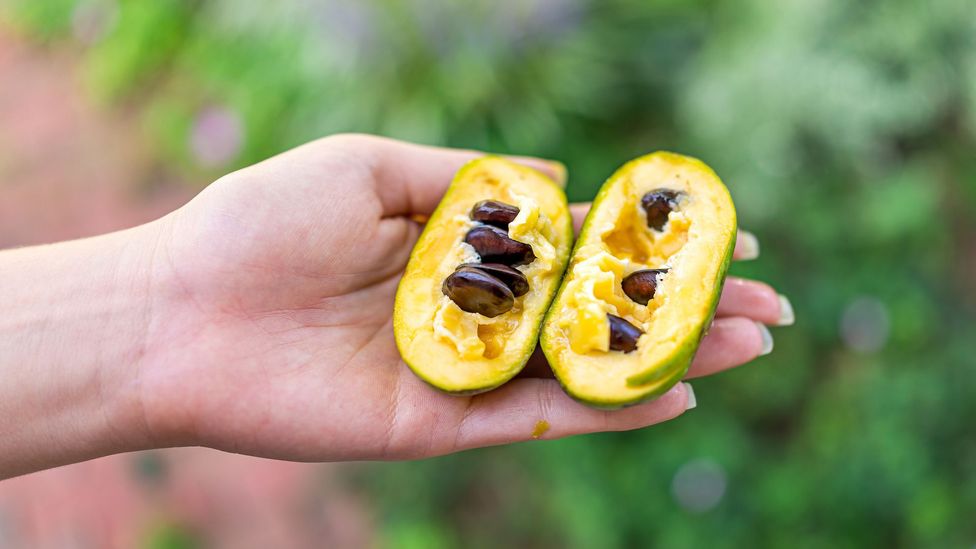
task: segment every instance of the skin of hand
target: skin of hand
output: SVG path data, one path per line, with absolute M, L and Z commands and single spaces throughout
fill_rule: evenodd
M 200 445 L 234 452 L 292 460 L 413 459 L 534 438 L 537 421 L 549 422 L 544 439 L 591 432 L 635 429 L 674 418 L 695 404 L 688 385 L 680 384 L 655 401 L 616 411 L 591 410 L 566 396 L 537 355 L 522 376 L 489 393 L 466 397 L 444 395 L 421 382 L 403 363 L 394 344 L 391 316 L 397 284 L 422 227 L 414 218 L 431 214 L 459 166 L 482 153 L 420 146 L 366 135 L 339 135 L 318 140 L 219 179 L 178 211 L 147 225 L 91 239 L 0 253 L 0 412 L 0 478 L 111 453 L 157 447 Z M 770 351 L 772 338 L 762 324 L 783 324 L 788 305 L 766 284 L 729 278 L 714 323 L 689 372 L 689 378 L 726 370 Z M 531 158 L 514 159 L 562 180 L 566 171 L 557 163 Z M 754 239 L 740 237 L 739 258 L 754 253 Z M 577 226 L 585 215 L 586 205 L 573 206 Z

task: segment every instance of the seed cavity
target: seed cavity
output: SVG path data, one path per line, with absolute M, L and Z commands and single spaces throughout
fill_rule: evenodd
M 508 266 L 498 263 L 466 263 L 459 266 L 459 268 L 473 268 L 484 272 L 500 280 L 511 290 L 515 297 L 519 297 L 529 292 L 529 284 L 527 279 L 524 274 L 517 270 Z
M 684 193 L 668 189 L 662 188 L 648 192 L 641 198 L 641 205 L 646 214 L 647 226 L 655 230 L 661 231 L 668 220 L 668 217 L 672 210 L 677 209 L 679 196 Z
M 470 218 L 475 221 L 498 227 L 503 229 L 507 229 L 510 223 L 515 219 L 519 212 L 519 208 L 502 202 L 491 200 L 484 200 L 475 204 L 470 213 Z
M 473 247 L 480 257 L 483 263 L 499 263 L 509 266 L 515 266 L 528 264 L 534 261 L 535 257 L 530 245 L 511 239 L 505 231 L 496 227 L 487 225 L 473 227 L 467 234 L 464 241 Z
M 512 267 L 531 263 L 535 258 L 531 246 L 508 237 L 507 228 L 520 212 L 517 207 L 494 200 L 484 200 L 475 204 L 470 213 L 470 219 L 483 224 L 474 227 L 465 235 L 464 242 L 472 246 L 480 257 L 480 263 L 463 263 L 442 282 L 442 293 L 448 297 L 463 311 L 480 314 L 487 317 L 495 317 L 510 311 L 514 306 L 515 298 L 525 295 L 530 289 L 528 280 L 525 275 Z
M 610 326 L 609 347 L 611 350 L 620 351 L 627 353 L 634 351 L 637 347 L 638 340 L 644 332 L 621 317 L 608 313 L 607 316 Z
M 668 267 L 660 269 L 647 269 L 635 271 L 623 279 L 621 285 L 623 292 L 633 301 L 642 305 L 646 305 L 655 296 L 657 285 L 661 277 L 669 271 Z
M 461 266 L 444 280 L 441 291 L 465 312 L 476 313 L 489 317 L 495 317 L 505 313 L 513 308 L 515 296 L 510 288 L 503 282 L 497 278 L 479 269 L 466 266 Z

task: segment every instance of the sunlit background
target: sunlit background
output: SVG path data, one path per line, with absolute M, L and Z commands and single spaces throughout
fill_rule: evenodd
M 971 0 L 737 0 L 476 0 L 288 0 L 244 3 L 238 0 L 2 0 L 0 11 L 0 246 L 13 246 L 92 234 L 141 222 L 175 207 L 215 177 L 321 135 L 346 131 L 371 132 L 420 142 L 551 157 L 568 164 L 570 199 L 585 201 L 624 160 L 660 148 L 696 155 L 712 165 L 731 188 L 743 227 L 759 234 L 762 258 L 732 267 L 734 274 L 767 280 L 792 299 L 798 323 L 775 331 L 776 350 L 747 367 L 695 383 L 699 407 L 679 420 L 650 429 L 483 450 L 418 463 L 317 465 L 285 464 L 199 450 L 173 450 L 115 457 L 0 483 L 0 547 L 549 547 L 972 547 L 976 542 L 976 325 L 976 9 Z

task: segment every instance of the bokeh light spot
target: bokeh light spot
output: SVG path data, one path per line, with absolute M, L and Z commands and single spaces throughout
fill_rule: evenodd
M 672 481 L 671 489 L 673 498 L 681 507 L 690 512 L 697 513 L 702 513 L 710 510 L 720 503 L 725 494 L 727 486 L 727 476 L 723 467 L 712 459 L 703 458 L 690 461 L 678 469 Z
M 890 330 L 890 319 L 887 306 L 878 299 L 864 295 L 852 301 L 844 310 L 840 324 L 840 335 L 844 343 L 849 349 L 862 353 L 873 353 L 882 349 L 888 341 Z
M 243 140 L 243 124 L 238 114 L 226 108 L 217 106 L 211 106 L 200 111 L 194 121 L 190 138 L 191 152 L 198 163 L 205 167 L 219 167 L 225 165 L 231 161 L 239 154 Z

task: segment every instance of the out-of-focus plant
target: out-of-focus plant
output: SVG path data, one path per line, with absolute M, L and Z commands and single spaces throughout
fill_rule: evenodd
M 738 1 L 542 0 L 291 0 L 248 4 L 231 1 L 13 0 L 4 17 L 41 42 L 78 48 L 93 97 L 109 105 L 134 105 L 165 160 L 199 179 L 265 157 L 311 138 L 338 131 L 366 131 L 425 142 L 555 157 L 568 162 L 571 198 L 588 199 L 605 176 L 624 160 L 660 147 L 702 156 L 730 183 L 743 225 L 760 233 L 764 256 L 733 271 L 773 282 L 794 300 L 798 326 L 775 332 L 777 350 L 749 367 L 696 383 L 700 406 L 678 421 L 654 429 L 476 452 L 420 463 L 354 466 L 349 481 L 370 495 L 390 546 L 745 547 L 969 546 L 976 542 L 976 444 L 967 421 L 976 414 L 975 342 L 970 335 L 976 291 L 976 23 L 971 0 L 845 2 L 841 0 Z

